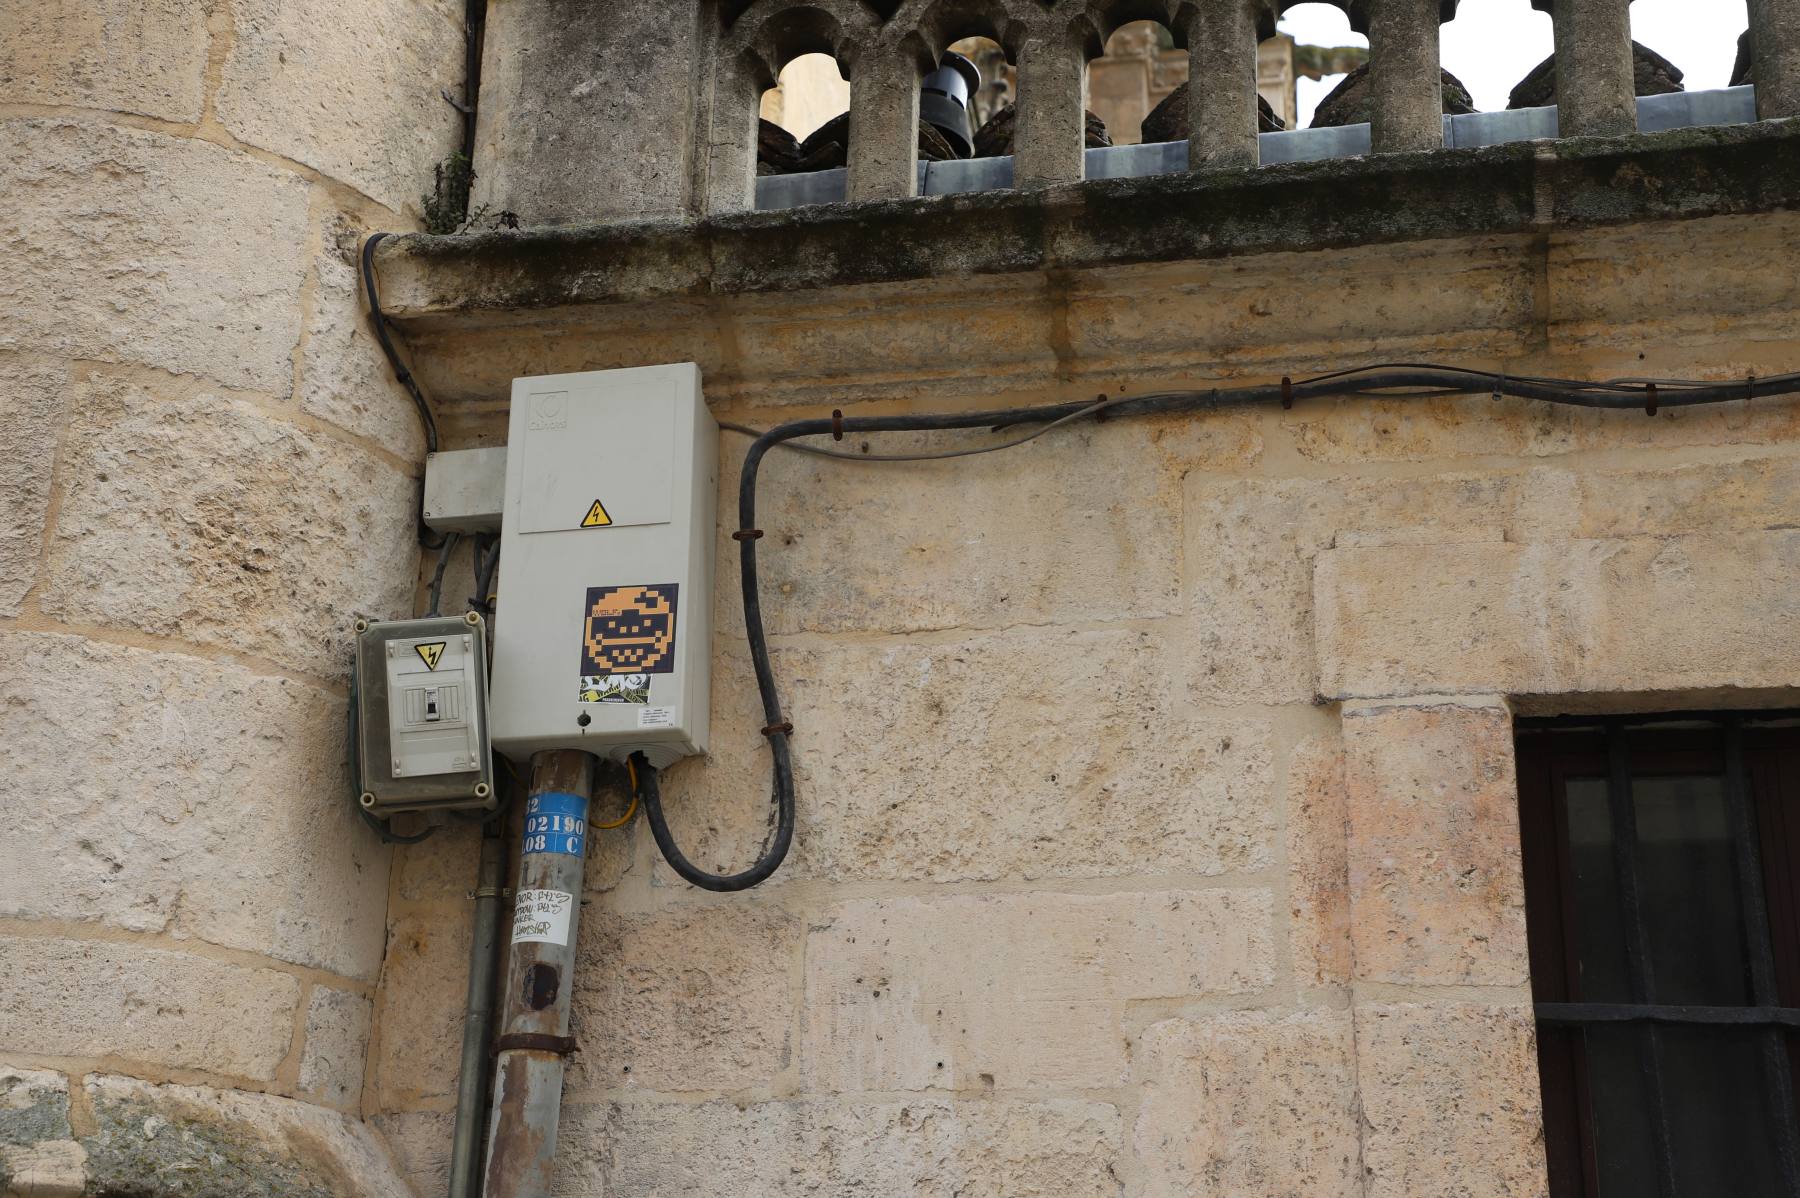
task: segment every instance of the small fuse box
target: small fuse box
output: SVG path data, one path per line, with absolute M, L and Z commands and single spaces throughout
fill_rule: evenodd
M 356 668 L 360 804 L 376 815 L 443 809 L 493 809 L 496 805 L 489 744 L 486 627 L 478 613 L 463 616 L 358 623 Z

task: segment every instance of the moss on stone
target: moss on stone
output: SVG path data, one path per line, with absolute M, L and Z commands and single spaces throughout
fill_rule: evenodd
M 97 1132 L 80 1140 L 88 1154 L 89 1192 L 97 1198 L 330 1198 L 349 1189 L 314 1146 L 302 1143 L 276 1143 L 249 1128 L 209 1118 L 200 1112 L 133 1101 L 121 1102 L 102 1098 L 96 1102 Z
M 49 1140 L 61 1140 L 70 1138 L 69 1115 L 69 1099 L 66 1090 L 31 1084 L 28 1079 L 13 1077 L 0 1082 L 0 1144 L 25 1146 Z M 20 1101 L 22 1089 L 24 1102 Z

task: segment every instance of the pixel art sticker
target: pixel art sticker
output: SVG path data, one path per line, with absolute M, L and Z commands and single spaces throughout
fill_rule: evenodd
M 585 703 L 648 703 L 651 674 L 673 673 L 678 585 L 673 583 L 591 588 L 587 590 L 582 640 L 579 701 Z

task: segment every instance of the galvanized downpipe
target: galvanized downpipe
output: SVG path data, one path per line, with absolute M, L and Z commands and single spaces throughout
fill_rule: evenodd
M 504 837 L 490 827 L 482 836 L 476 889 L 462 1049 L 450 1173 L 450 1198 L 476 1198 L 479 1193 L 482 1113 L 487 1094 L 487 1054 L 492 1021 L 498 929 L 504 878 Z
M 568 1030 L 585 857 L 587 815 L 595 784 L 598 759 L 582 751 L 558 750 L 535 753 L 526 810 L 504 997 L 504 1017 L 499 1040 L 483 1198 L 548 1198 L 551 1191 L 565 1061 L 576 1045 Z

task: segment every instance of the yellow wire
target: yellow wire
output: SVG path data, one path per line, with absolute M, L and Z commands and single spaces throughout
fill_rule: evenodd
M 596 830 L 610 830 L 619 828 L 631 821 L 638 807 L 638 798 L 634 791 L 631 803 L 624 815 L 615 822 L 592 825 Z
M 611 823 L 592 825 L 598 830 L 611 830 L 619 828 L 628 823 L 634 816 L 638 806 L 637 782 L 634 765 L 628 757 L 626 762 L 632 790 L 632 797 L 631 802 L 625 814 L 616 821 Z

